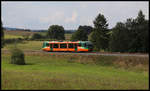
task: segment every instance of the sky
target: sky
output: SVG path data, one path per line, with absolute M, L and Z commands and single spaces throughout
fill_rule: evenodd
M 117 22 L 124 22 L 129 18 L 136 18 L 140 9 L 143 13 L 144 14 L 146 19 L 149 19 L 149 2 L 147 1 L 119 1 L 105 1 L 107 2 L 101 1 L 94 1 L 96 2 L 90 1 L 79 1 L 56 1 L 23 1 L 1 1 L 1 16 L 2 22 L 4 27 L 19 28 L 23 28 L 36 30 L 43 29 L 47 29 L 52 25 L 58 25 L 63 26 L 65 30 L 75 30 L 80 26 L 78 25 L 83 25 L 94 26 L 93 23 L 94 19 L 96 18 L 99 13 L 104 15 L 109 25 L 108 28 L 111 28 L 115 26 Z

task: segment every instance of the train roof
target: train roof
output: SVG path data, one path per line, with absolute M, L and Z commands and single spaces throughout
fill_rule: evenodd
M 45 41 L 43 42 L 52 43 L 90 43 L 91 45 L 91 42 L 89 41 Z

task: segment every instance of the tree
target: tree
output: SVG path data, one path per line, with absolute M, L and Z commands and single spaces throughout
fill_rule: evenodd
M 65 34 L 64 36 L 65 32 L 63 26 L 55 25 L 53 25 L 49 27 L 47 35 L 50 39 L 54 39 L 63 40 L 65 39 Z
M 113 31 L 112 34 L 111 39 L 109 43 L 109 48 L 110 46 L 111 51 L 119 52 L 123 52 L 127 51 L 129 46 L 128 46 L 131 40 L 130 39 L 129 32 L 126 27 L 124 23 L 120 22 L 118 22 L 114 28 L 111 30 Z
M 134 19 L 133 20 L 131 25 L 130 34 L 131 34 L 130 38 L 132 39 L 130 43 L 129 44 L 129 52 L 148 52 L 149 48 L 148 45 L 149 47 L 149 42 L 148 44 L 149 38 L 148 38 L 149 36 L 148 31 L 149 33 L 149 28 L 148 24 L 149 26 L 149 21 L 145 19 L 145 15 L 143 14 L 141 10 L 138 12 L 138 16 Z M 126 25 L 128 24 L 128 20 L 126 23 Z M 129 27 L 129 26 L 125 26 L 128 27 Z
M 138 15 L 135 20 L 136 24 L 134 28 L 136 30 L 135 34 L 136 32 L 136 36 L 138 43 L 139 44 L 135 44 L 133 45 L 138 45 L 137 52 L 148 52 L 149 50 L 149 41 L 148 43 L 149 39 L 149 32 L 148 34 L 149 30 L 149 21 L 145 19 L 145 16 L 141 10 L 138 12 Z
M 83 26 L 79 26 L 76 32 L 72 34 L 71 40 L 79 40 L 84 41 L 88 40 L 88 36 L 92 31 L 93 28 L 90 26 L 85 26 L 87 25 Z
M 94 23 L 94 27 L 93 32 L 95 33 L 90 34 L 90 36 L 89 40 L 92 41 L 96 48 L 96 49 L 100 50 L 101 49 L 107 49 L 108 47 L 109 36 L 108 32 L 109 32 L 107 21 L 105 17 L 103 16 L 105 15 L 99 14 L 98 15 L 93 22 Z
M 138 12 L 138 15 L 136 19 L 135 19 L 138 24 L 143 24 L 145 21 L 145 16 L 141 10 Z
M 29 33 L 24 33 L 23 36 L 25 40 L 28 40 L 31 34 Z
M 142 42 L 141 40 L 142 48 L 142 52 L 149 52 L 149 21 L 147 20 L 146 20 L 144 25 L 143 23 L 143 27 L 144 29 L 142 30 L 145 30 L 141 33 L 142 37 L 141 35 Z
M 33 34 L 31 39 L 40 39 L 44 37 L 40 34 L 36 33 L 34 34 Z
M 31 31 L 30 29 L 24 29 L 24 31 L 32 32 Z
M 4 44 L 4 31 L 2 23 L 2 20 L 1 23 L 1 48 L 3 48 Z
M 149 21 L 145 19 L 145 17 L 142 12 L 141 9 L 138 14 L 137 18 L 133 19 L 131 18 L 127 19 L 125 23 L 117 23 L 115 27 L 111 30 L 113 30 L 112 33 L 111 39 L 109 43 L 110 44 L 109 47 L 111 51 L 126 52 L 148 52 L 149 48 L 149 37 L 148 39 L 149 35 L 148 36 L 149 28 Z

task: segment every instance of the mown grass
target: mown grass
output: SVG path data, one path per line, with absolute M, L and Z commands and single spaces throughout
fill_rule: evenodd
M 65 40 L 70 40 L 72 35 L 73 34 L 65 34 Z
M 6 39 L 10 39 L 14 38 L 12 39 L 17 38 L 23 38 L 27 35 L 28 35 L 30 39 L 32 35 L 36 33 L 43 35 L 41 36 L 46 36 L 47 32 L 36 32 L 22 31 L 11 31 L 5 30 L 4 33 L 5 34 L 4 38 Z M 72 34 L 65 34 L 65 38 L 66 40 L 70 40 Z
M 4 34 L 7 35 L 19 36 L 28 35 L 33 35 L 35 33 L 37 32 L 31 32 L 27 31 L 15 30 L 17 31 L 13 30 L 13 31 L 4 30 Z
M 4 36 L 4 39 L 14 39 L 19 38 L 23 38 L 23 36 L 15 35 L 10 35 L 8 34 Z
M 9 64 L 10 58 L 10 54 L 2 54 L 2 89 L 102 89 L 148 89 L 148 71 L 140 71 L 128 70 L 120 68 L 116 68 L 115 66 L 106 65 L 95 64 L 90 63 L 91 59 L 88 60 L 87 57 L 77 56 L 68 55 L 68 56 L 63 55 L 61 56 L 57 55 L 39 54 L 27 54 L 26 53 L 25 58 L 27 65 L 22 66 L 18 65 Z M 102 60 L 109 61 L 112 59 L 104 56 L 99 56 Z M 83 59 L 85 59 L 89 62 L 85 63 L 82 63 Z M 115 57 L 113 60 L 116 59 Z
M 17 47 L 23 50 L 41 50 L 43 43 L 43 41 L 24 41 L 21 43 L 16 43 Z M 15 43 L 11 43 L 13 44 L 8 44 L 4 46 L 5 47 L 1 49 L 5 50 L 8 50 L 14 47 L 15 45 Z

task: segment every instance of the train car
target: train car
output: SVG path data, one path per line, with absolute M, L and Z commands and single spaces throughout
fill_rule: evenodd
M 88 52 L 93 50 L 93 46 L 91 42 L 89 41 L 44 41 L 43 43 L 42 50 L 45 51 L 66 51 L 81 52 Z

